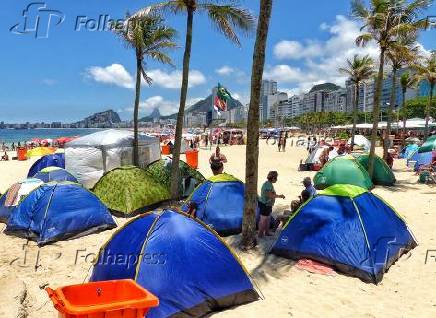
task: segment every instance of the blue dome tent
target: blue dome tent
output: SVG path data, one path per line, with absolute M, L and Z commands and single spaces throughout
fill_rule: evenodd
M 181 213 L 170 210 L 149 212 L 134 219 L 119 229 L 101 249 L 90 280 L 95 281 L 123 279 L 132 279 L 158 297 L 160 302 L 159 307 L 151 309 L 147 317 L 152 318 L 175 317 L 203 317 L 211 312 L 258 300 L 258 295 L 246 272 L 234 253 L 226 246 L 219 236 L 199 221 Z M 118 255 L 124 255 L 124 259 L 114 258 Z
M 35 240 L 40 246 L 56 241 L 75 238 L 108 229 L 116 227 L 115 223 L 107 209 L 96 196 L 78 184 L 66 182 L 61 183 L 51 182 L 40 186 L 24 198 L 17 207 L 13 209 L 4 233 Z
M 62 153 L 55 153 L 53 154 L 44 156 L 39 159 L 33 164 L 29 170 L 28 175 L 29 178 L 34 176 L 35 174 L 43 169 L 51 166 L 52 167 L 59 167 L 64 169 L 65 167 L 65 155 Z
M 20 203 L 22 199 L 39 186 L 43 184 L 42 180 L 33 178 L 29 178 L 14 184 L 0 197 L 0 222 L 7 223 L 11 214 L 12 210 Z
M 284 227 L 272 249 L 272 253 L 281 256 L 294 259 L 309 258 L 332 266 L 340 271 L 368 282 L 379 283 L 382 279 L 385 271 L 403 254 L 417 246 L 415 239 L 402 218 L 388 205 L 378 197 L 364 189 L 353 185 L 333 185 L 312 198 L 297 211 Z
M 244 193 L 245 187 L 243 182 L 231 175 L 224 173 L 210 178 L 196 188 L 196 189 L 187 200 L 186 203 L 182 208 L 184 212 L 188 211 L 191 202 L 195 204 L 196 208 L 196 217 L 211 227 L 222 236 L 240 233 L 242 230 L 242 222 L 244 206 Z
M 77 179 L 70 173 L 64 169 L 57 167 L 47 167 L 36 173 L 33 177 L 39 179 L 44 182 L 59 181 L 67 181 L 71 182 L 78 183 Z
M 403 149 L 401 153 L 400 154 L 399 158 L 403 158 L 409 160 L 413 153 L 419 149 L 419 146 L 416 144 L 410 144 L 403 148 Z

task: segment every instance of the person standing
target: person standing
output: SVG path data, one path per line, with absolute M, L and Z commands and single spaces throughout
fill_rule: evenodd
M 285 131 L 282 143 L 282 149 L 284 153 L 286 149 L 286 144 L 288 136 L 288 133 L 286 132 Z
M 258 237 L 261 238 L 265 236 L 270 236 L 269 230 L 270 226 L 270 220 L 274 204 L 276 198 L 280 198 L 285 199 L 285 196 L 276 194 L 273 184 L 277 182 L 278 176 L 277 171 L 270 171 L 267 176 L 267 180 L 262 186 L 261 191 L 261 195 L 259 199 L 260 218 L 259 225 Z

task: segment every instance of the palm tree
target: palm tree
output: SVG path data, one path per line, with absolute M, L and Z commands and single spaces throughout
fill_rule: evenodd
M 261 85 L 265 61 L 265 52 L 272 7 L 272 0 L 261 0 L 259 18 L 253 56 L 253 61 L 251 79 L 251 91 L 248 115 L 248 121 L 250 124 L 247 128 L 246 165 L 245 192 L 244 195 L 244 211 L 242 229 L 241 249 L 246 249 L 253 248 L 256 244 L 256 237 L 255 233 L 256 229 L 255 213 L 257 208 L 258 163 L 259 151 L 259 109 Z
M 186 12 L 187 16 L 187 26 L 183 64 L 182 82 L 181 89 L 179 110 L 177 118 L 175 137 L 175 143 L 173 151 L 173 161 L 171 175 L 171 194 L 174 200 L 179 196 L 178 188 L 179 184 L 179 168 L 180 152 L 182 137 L 183 122 L 188 86 L 188 81 L 193 30 L 194 13 L 206 13 L 215 28 L 231 41 L 240 47 L 240 41 L 234 29 L 238 29 L 244 32 L 249 32 L 254 28 L 255 20 L 248 10 L 242 8 L 235 4 L 235 1 L 230 0 L 226 1 L 220 0 L 167 0 L 154 6 L 156 9 L 175 14 Z
M 163 24 L 163 18 L 154 13 L 150 13 L 150 9 L 140 11 L 131 16 L 127 16 L 125 21 L 122 25 L 118 24 L 112 25 L 112 29 L 124 42 L 127 48 L 134 49 L 136 58 L 136 89 L 134 107 L 134 148 L 133 161 L 134 165 L 139 165 L 138 131 L 139 104 L 141 88 L 141 76 L 150 86 L 153 80 L 146 74 L 146 65 L 144 61 L 145 57 L 162 63 L 172 65 L 172 59 L 166 54 L 166 50 L 175 48 L 176 45 L 173 40 L 176 34 L 175 30 Z
M 377 137 L 378 121 L 378 115 L 380 111 L 380 100 L 381 94 L 386 51 L 395 44 L 399 35 L 406 33 L 410 33 L 417 32 L 420 28 L 424 28 L 428 25 L 425 19 L 419 19 L 419 13 L 430 5 L 433 0 L 415 0 L 409 3 L 404 0 L 371 0 L 369 8 L 366 8 L 363 0 L 352 0 L 352 12 L 353 16 L 362 21 L 365 25 L 361 29 L 366 31 L 355 39 L 358 46 L 364 46 L 370 41 L 375 41 L 379 47 L 379 66 L 376 81 L 376 85 L 373 110 L 373 127 L 371 137 L 371 144 L 368 169 L 371 178 L 373 173 L 375 150 L 375 145 Z
M 416 33 L 407 33 L 398 37 L 395 43 L 387 49 L 386 56 L 391 64 L 392 68 L 391 78 L 392 76 L 392 84 L 390 100 L 388 107 L 387 125 L 386 132 L 386 136 L 389 136 L 391 133 L 391 128 L 393 107 L 396 102 L 397 75 L 399 70 L 404 66 L 412 63 L 417 57 L 418 51 L 418 47 L 414 45 L 416 45 Z M 389 142 L 388 141 L 389 139 L 385 137 L 383 145 L 383 158 L 387 158 Z
M 425 132 L 425 138 L 427 138 L 429 131 L 429 122 L 431 106 L 432 105 L 433 93 L 435 87 L 436 81 L 436 51 L 433 51 L 430 56 L 426 58 L 422 64 L 416 65 L 414 66 L 417 71 L 418 79 L 423 80 L 428 82 L 429 86 L 429 91 L 428 102 L 425 113 L 426 117 Z
M 344 74 L 348 75 L 351 82 L 354 83 L 355 95 L 354 93 L 353 115 L 353 122 L 351 142 L 352 148 L 354 145 L 354 141 L 357 122 L 358 112 L 359 93 L 359 89 L 361 82 L 367 80 L 373 75 L 374 71 L 374 60 L 367 55 L 360 57 L 356 54 L 352 60 L 347 59 L 347 68 L 340 68 L 339 71 Z
M 403 146 L 405 145 L 406 127 L 407 116 L 407 112 L 406 93 L 408 88 L 415 88 L 418 82 L 416 76 L 412 76 L 409 72 L 405 72 L 401 75 L 400 79 L 400 83 L 402 91 L 402 110 L 404 115 L 403 116 L 403 138 L 402 142 Z

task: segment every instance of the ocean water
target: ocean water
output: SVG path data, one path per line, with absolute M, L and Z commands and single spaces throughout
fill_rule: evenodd
M 32 140 L 34 138 L 38 138 L 45 139 L 47 138 L 54 139 L 62 137 L 81 136 L 93 133 L 104 129 L 0 129 L 0 145 L 4 142 L 8 144 L 20 142 L 23 144 L 23 142 Z

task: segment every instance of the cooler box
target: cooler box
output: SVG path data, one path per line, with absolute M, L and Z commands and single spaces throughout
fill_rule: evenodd
M 189 166 L 194 169 L 197 169 L 198 167 L 198 150 L 194 149 L 195 150 L 186 150 L 185 154 L 186 156 L 186 161 Z
M 84 284 L 67 286 L 56 289 L 46 288 L 48 294 L 59 314 L 59 318 L 145 318 L 150 308 L 159 306 L 159 300 L 152 294 L 137 284 L 132 280 L 114 280 L 112 281 L 105 281 L 88 283 Z
M 19 147 L 18 149 L 17 147 L 17 156 L 19 161 L 23 161 L 27 160 L 27 148 L 23 147 Z

